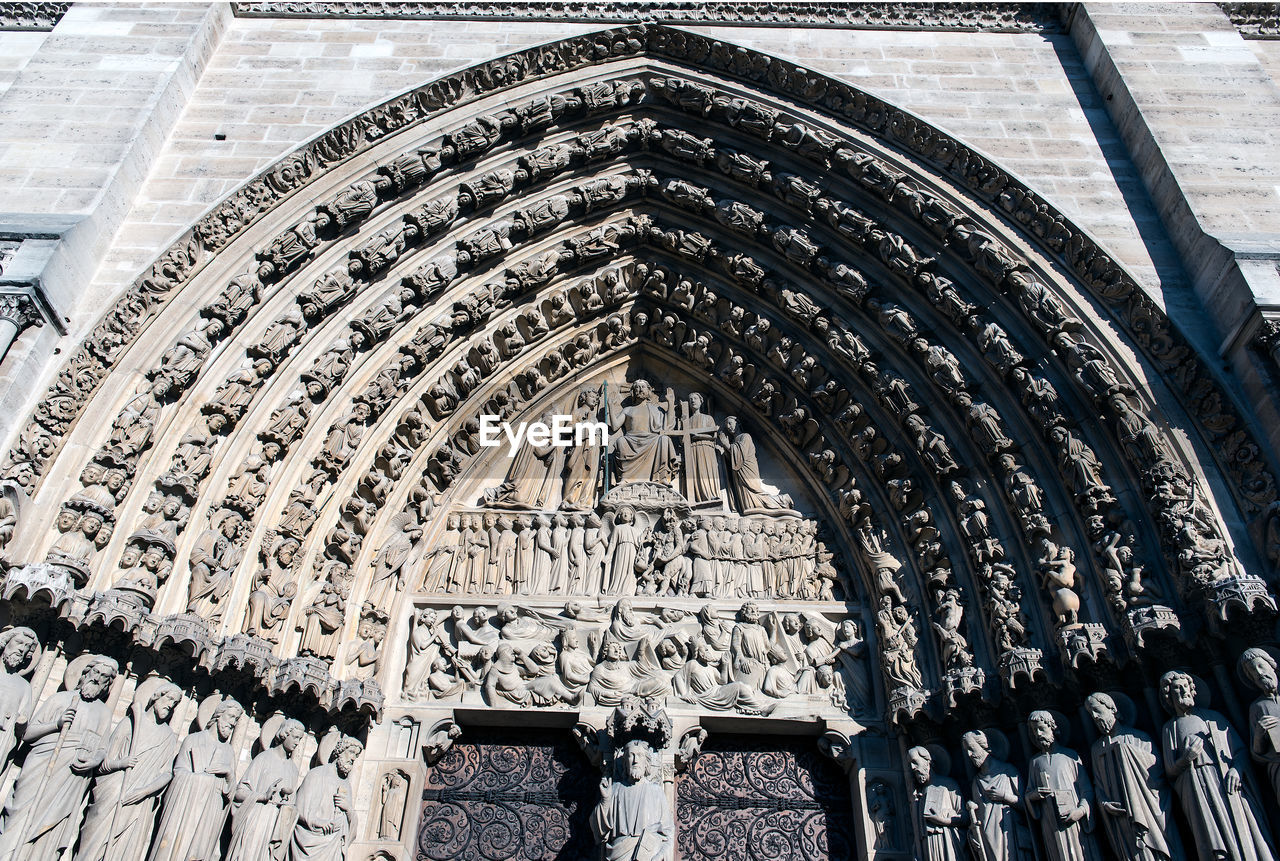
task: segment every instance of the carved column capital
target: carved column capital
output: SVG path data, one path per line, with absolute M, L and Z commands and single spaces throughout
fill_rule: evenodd
M 44 318 L 35 302 L 28 293 L 0 293 L 0 320 L 7 320 L 16 326 L 19 334 L 31 325 L 42 326 L 44 322 Z

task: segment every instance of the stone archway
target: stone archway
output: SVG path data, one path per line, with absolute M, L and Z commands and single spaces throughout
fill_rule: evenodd
M 554 725 L 601 725 L 624 677 L 664 698 L 681 731 L 766 715 L 798 733 L 879 731 L 894 739 L 952 737 L 978 720 L 1014 724 L 1025 691 L 1065 710 L 1079 690 L 1143 677 L 1153 655 L 1195 661 L 1196 645 L 1253 637 L 1275 607 L 1263 534 L 1276 496 L 1273 476 L 1213 377 L 1150 300 L 1089 238 L 1017 181 L 943 133 L 860 92 L 786 63 L 668 27 L 618 28 L 522 53 L 445 78 L 363 114 L 293 154 L 209 214 L 137 283 L 68 363 L 11 452 L 4 476 L 23 493 L 4 591 L 13 621 L 77 635 L 74 648 L 144 656 L 133 675 L 155 668 L 201 694 L 225 694 L 364 736 L 390 752 L 389 724 L 518 723 L 522 706 Z M 479 414 L 517 421 L 584 407 L 593 421 L 641 408 L 660 426 L 626 428 L 635 457 L 680 465 L 628 476 L 625 458 L 578 475 L 478 449 Z M 901 803 L 907 798 L 897 748 L 882 762 L 862 750 L 855 773 Z M 593 528 L 607 533 L 604 555 L 553 565 Z M 746 435 L 759 453 L 761 486 L 728 451 Z M 756 637 L 752 668 L 710 671 Z M 369 754 L 361 768 L 417 758 L 411 743 L 395 755 Z M 668 549 L 690 564 L 663 578 L 656 563 Z M 864 847 L 871 821 L 866 793 L 854 792 Z M 633 385 L 641 378 L 663 382 L 652 401 Z M 768 625 L 736 616 L 749 598 Z M 873 853 L 891 858 L 909 851 L 902 840 Z M 387 850 L 367 827 L 353 839 Z M 515 561 L 532 540 L 530 571 Z

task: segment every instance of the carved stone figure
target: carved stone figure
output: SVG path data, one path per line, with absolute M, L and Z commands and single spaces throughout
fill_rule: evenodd
M 27 678 L 38 660 L 39 642 L 34 631 L 25 627 L 15 627 L 0 635 L 0 778 L 2 778 L 18 743 L 22 738 L 34 705 L 32 687 Z
M 191 579 L 188 589 L 188 611 L 214 622 L 221 618 L 222 610 L 221 603 L 229 591 L 232 573 L 242 560 L 243 552 L 237 544 L 245 521 L 240 513 L 231 509 L 224 509 L 215 515 L 210 528 L 201 534 L 192 549 L 189 562 Z
M 1233 858 L 1248 861 L 1273 861 L 1275 855 L 1249 777 L 1243 743 L 1234 729 L 1222 715 L 1196 706 L 1196 685 L 1190 675 L 1172 670 L 1160 679 L 1160 700 L 1173 717 L 1164 725 L 1161 735 L 1165 769 L 1172 781 L 1200 859 Z
M 92 654 L 72 662 L 66 670 L 65 689 L 44 699 L 27 725 L 23 737 L 28 747 L 22 770 L 13 787 L 0 820 L 0 856 L 15 861 L 44 861 L 60 857 L 77 839 L 84 802 L 93 775 L 106 756 L 111 713 L 105 701 L 118 670 L 115 660 Z
M 1030 714 L 1028 725 L 1033 743 L 1039 752 L 1030 759 L 1025 798 L 1028 814 L 1039 823 L 1042 842 L 1049 861 L 1081 861 L 1100 858 L 1092 837 L 1092 785 L 1077 752 L 1058 746 L 1057 741 L 1058 725 L 1051 712 L 1040 710 Z
M 271 539 L 267 558 L 254 579 L 254 588 L 249 596 L 244 629 L 246 633 L 277 642 L 280 636 L 284 618 L 288 615 L 290 603 L 297 593 L 297 587 L 292 578 L 292 569 L 301 543 L 295 538 L 278 536 Z
M 236 769 L 235 754 L 230 742 L 235 729 L 244 712 L 239 703 L 229 698 L 217 703 L 204 730 L 190 734 L 182 743 L 175 760 L 173 778 L 166 790 L 160 819 L 148 861 L 188 861 L 193 858 L 217 858 Z
M 1021 817 L 1022 797 L 1020 780 L 1014 766 L 993 757 L 988 735 L 980 730 L 964 733 L 962 742 L 965 755 L 976 772 L 971 789 L 971 799 L 967 805 L 970 821 L 969 846 L 978 861 L 1030 861 L 1034 856 L 1029 836 Z
M 669 482 L 675 473 L 676 453 L 671 438 L 663 434 L 674 420 L 671 397 L 664 407 L 650 401 L 654 394 L 653 387 L 647 380 L 640 379 L 631 384 L 630 405 L 610 410 L 610 427 L 619 482 L 648 481 Z
M 672 861 L 675 856 L 675 827 L 663 783 L 658 753 L 644 740 L 636 739 L 629 742 L 615 755 L 612 773 L 601 782 L 601 800 L 591 818 L 592 829 L 600 846 L 602 861 Z
M 355 836 L 354 796 L 349 777 L 364 747 L 355 739 L 343 737 L 335 745 L 327 764 L 313 768 L 304 778 L 295 796 L 298 820 L 290 842 L 289 861 L 345 861 L 347 847 Z
M 962 830 L 965 819 L 965 812 L 958 784 L 944 773 L 936 773 L 934 763 L 934 756 L 928 748 L 916 745 L 907 752 L 908 763 L 916 787 L 913 798 L 913 817 L 919 838 L 923 861 L 965 861 L 964 838 Z
M 403 568 L 423 530 L 411 513 L 404 512 L 397 515 L 387 527 L 388 538 L 373 559 L 373 579 L 365 600 L 377 607 L 390 607 L 397 593 L 405 587 Z
M 379 799 L 380 813 L 377 832 L 379 840 L 399 841 L 405 813 L 409 779 L 401 770 L 392 770 L 384 776 Z
M 171 683 L 157 680 L 157 684 L 144 683 L 138 687 L 129 715 L 117 725 L 107 744 L 106 756 L 98 770 L 76 857 L 92 861 L 119 861 L 143 858 L 150 843 L 161 795 L 172 780 L 174 760 L 179 746 L 178 737 L 169 725 L 174 710 L 182 698 L 181 690 Z
M 719 446 L 725 454 L 728 468 L 729 484 L 737 511 L 742 514 L 789 511 L 792 505 L 791 498 L 784 494 L 770 494 L 763 488 L 754 441 L 741 425 L 736 416 L 727 416 L 724 420 L 724 432 L 720 435 Z
M 299 777 L 298 767 L 291 760 L 305 733 L 304 726 L 298 720 L 284 719 L 270 739 L 263 738 L 264 750 L 251 760 L 232 797 L 233 804 L 231 839 L 225 857 L 229 861 L 283 861 L 296 814 L 292 804 Z
M 1280 694 L 1277 677 L 1277 660 L 1268 652 L 1259 648 L 1249 648 L 1241 655 L 1238 665 L 1239 674 L 1262 695 L 1251 704 L 1249 712 L 1250 738 L 1250 751 L 1253 759 L 1266 767 L 1266 771 L 1277 799 L 1280 800 Z
M 1157 861 L 1174 857 L 1167 798 L 1163 789 L 1163 769 L 1153 741 L 1144 732 L 1119 724 L 1119 710 L 1114 699 L 1106 693 L 1095 693 L 1086 699 L 1086 707 L 1101 736 L 1092 745 L 1091 761 L 1099 819 L 1116 855 L 1124 861 Z
M 672 681 L 673 692 L 683 700 L 716 711 L 736 710 L 745 714 L 764 715 L 772 712 L 776 703 L 747 683 L 736 681 L 724 681 L 725 675 L 721 667 L 722 659 L 707 640 L 698 640 L 691 657 L 676 674 Z

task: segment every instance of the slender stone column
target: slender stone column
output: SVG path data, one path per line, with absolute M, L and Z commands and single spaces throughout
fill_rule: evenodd
M 13 343 L 21 332 L 31 325 L 43 325 L 44 320 L 31 297 L 27 294 L 13 293 L 2 293 L 0 297 L 0 363 L 4 359 Z

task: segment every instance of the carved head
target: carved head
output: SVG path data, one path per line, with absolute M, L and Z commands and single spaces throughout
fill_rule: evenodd
M 979 730 L 964 733 L 962 740 L 962 748 L 966 757 L 976 770 L 982 771 L 990 756 L 990 744 L 985 733 Z
M 615 614 L 616 618 L 629 625 L 634 623 L 634 610 L 632 600 L 625 598 L 619 600 L 615 608 Z
M 130 542 L 122 552 L 119 562 L 120 567 L 126 569 L 130 569 L 137 565 L 142 554 L 142 549 L 139 544 Z
M 751 624 L 759 622 L 760 616 L 760 612 L 758 606 L 753 602 L 745 602 L 741 607 L 738 614 L 740 621 Z
M 158 723 L 163 724 L 169 721 L 182 696 L 181 690 L 174 684 L 166 682 L 159 685 L 152 693 L 146 705 L 151 711 Z
M 243 708 L 234 700 L 228 699 L 221 702 L 215 709 L 211 718 L 210 723 L 219 739 L 224 742 L 229 741 L 240 719 L 244 713 Z
M 20 672 L 25 669 L 32 659 L 39 644 L 36 635 L 30 628 L 20 627 L 14 629 L 9 635 L 0 658 L 3 663 L 4 670 L 8 672 Z
M 85 537 L 92 538 L 96 536 L 104 523 L 104 519 L 100 514 L 91 511 L 85 513 L 81 518 L 79 525 L 81 531 Z
M 611 641 L 605 645 L 603 656 L 605 661 L 614 662 L 622 661 L 626 659 L 626 654 L 623 645 L 617 641 Z
M 1086 708 L 1097 729 L 1104 735 L 1109 735 L 1117 723 L 1118 715 L 1118 707 L 1111 696 L 1102 692 L 1098 692 L 1089 696 L 1086 700 Z
M 1195 707 L 1196 690 L 1194 681 L 1188 674 L 1177 671 L 1170 671 L 1163 676 L 1160 681 L 1160 694 L 1162 703 L 1167 710 L 1176 716 L 1186 715 Z
M 627 743 L 620 754 L 622 766 L 622 776 L 630 782 L 635 783 L 648 778 L 658 766 L 658 755 L 646 742 L 637 739 Z
M 72 509 L 65 506 L 59 510 L 56 522 L 57 529 L 64 533 L 68 533 L 76 529 L 80 517 L 79 513 Z
M 76 685 L 82 700 L 89 701 L 104 699 L 118 672 L 118 666 L 114 660 L 104 657 L 99 657 L 86 665 Z
M 1028 721 L 1029 732 L 1033 743 L 1039 750 L 1048 751 L 1055 745 L 1058 728 L 1056 719 L 1049 711 L 1037 710 L 1030 715 Z
M 932 772 L 932 755 L 927 748 L 920 746 L 914 746 L 908 752 L 908 762 L 913 777 L 917 785 L 924 786 L 929 783 Z
M 472 614 L 472 622 L 473 626 L 478 628 L 487 625 L 489 618 L 489 611 L 483 607 L 476 607 Z
M 636 403 L 642 403 L 648 401 L 654 392 L 652 386 L 647 380 L 639 379 L 632 384 L 631 391 L 631 396 Z
M 702 395 L 698 391 L 690 394 L 688 399 L 691 412 L 700 412 L 705 401 Z
M 829 665 L 822 665 L 817 668 L 815 675 L 815 679 L 819 687 L 823 689 L 830 689 L 835 683 L 834 669 Z
M 725 418 L 724 425 L 726 432 L 730 435 L 737 435 L 739 428 L 739 422 L 736 416 L 730 415 Z
M 781 622 L 783 631 L 789 635 L 794 635 L 800 631 L 802 626 L 800 614 L 794 613 L 787 613 L 782 618 Z
M 363 745 L 355 739 L 344 737 L 338 742 L 330 756 L 330 760 L 334 765 L 340 777 L 345 778 L 349 776 L 363 750 Z
M 1259 648 L 1250 648 L 1243 653 L 1239 661 L 1239 667 L 1240 675 L 1251 685 L 1265 694 L 1274 694 L 1277 690 L 1277 660 L 1264 650 Z
M 844 642 L 858 639 L 859 634 L 857 622 L 852 619 L 843 619 L 837 627 L 837 637 L 839 641 Z

